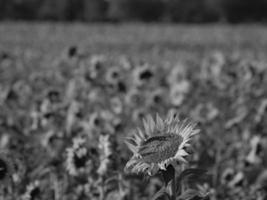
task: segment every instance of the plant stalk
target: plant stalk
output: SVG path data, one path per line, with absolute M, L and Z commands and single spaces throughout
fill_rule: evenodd
M 176 185 L 175 176 L 175 172 L 172 180 L 171 183 L 171 200 L 175 200 L 176 198 Z
M 181 194 L 183 194 L 185 190 L 185 188 L 183 182 L 179 183 L 181 184 L 180 188 Z M 184 169 L 185 171 L 185 166 L 183 163 L 181 167 L 183 173 Z

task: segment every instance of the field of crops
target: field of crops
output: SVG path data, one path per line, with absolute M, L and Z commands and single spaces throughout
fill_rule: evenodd
M 133 149 L 125 144 L 126 138 L 133 136 L 138 127 L 145 132 L 152 130 L 150 117 L 143 125 L 143 118 L 151 115 L 156 121 L 155 127 L 159 127 L 168 124 L 167 120 L 163 122 L 156 115 L 165 118 L 174 114 L 182 121 L 186 119 L 195 123 L 200 132 L 192 141 L 189 155 L 183 156 L 189 164 L 176 163 L 177 195 L 173 200 L 218 199 L 267 200 L 267 62 L 266 55 L 267 45 L 266 28 L 256 25 L 231 27 L 224 25 L 190 26 L 154 25 L 134 24 L 130 25 L 42 24 L 0 24 L 0 193 L 0 199 L 9 200 L 83 200 L 127 200 L 166 199 L 170 197 L 163 191 L 172 190 L 168 170 L 160 169 L 151 177 L 142 164 L 129 171 L 124 167 L 131 158 Z M 161 150 L 167 146 L 168 139 L 164 137 L 162 145 L 147 154 L 168 152 Z M 162 135 L 146 139 L 140 146 L 150 143 L 157 145 Z M 144 156 L 142 162 L 154 163 Z M 137 170 L 145 172 L 137 174 L 132 172 Z

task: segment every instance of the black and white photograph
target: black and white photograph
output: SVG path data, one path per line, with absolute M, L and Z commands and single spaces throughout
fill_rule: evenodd
M 267 0 L 0 0 L 0 200 L 267 200 Z

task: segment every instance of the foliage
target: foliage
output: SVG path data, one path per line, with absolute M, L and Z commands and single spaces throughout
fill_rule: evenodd
M 2 50 L 0 60 L 0 110 L 0 145 L 1 149 L 0 160 L 1 169 L 14 165 L 11 170 L 1 170 L 1 180 L 10 184 L 1 184 L 1 198 L 6 199 L 113 199 L 146 199 L 156 194 L 168 199 L 168 190 L 171 176 L 165 174 L 166 188 L 159 190 L 164 183 L 158 176 L 145 181 L 139 176 L 126 173 L 122 170 L 131 155 L 122 141 L 131 134 L 131 130 L 141 123 L 142 116 L 148 113 L 165 115 L 171 110 L 178 112 L 181 118 L 189 117 L 196 121 L 201 130 L 201 135 L 193 146 L 197 150 L 189 162 L 189 169 L 180 169 L 175 182 L 182 182 L 182 188 L 177 188 L 177 192 L 182 191 L 180 199 L 205 199 L 208 193 L 209 199 L 251 199 L 255 197 L 262 199 L 266 198 L 266 148 L 267 142 L 266 133 L 266 97 L 267 71 L 265 58 L 256 57 L 251 54 L 225 53 L 220 51 L 210 52 L 179 63 L 154 64 L 123 56 L 93 55 L 76 46 L 72 46 L 53 61 L 31 50 L 17 51 Z M 12 172 L 11 176 L 5 176 L 5 171 Z M 206 170 L 209 176 L 201 176 Z

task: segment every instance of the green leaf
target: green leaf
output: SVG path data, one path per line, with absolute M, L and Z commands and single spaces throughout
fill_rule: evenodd
M 164 196 L 168 198 L 168 200 L 171 200 L 171 198 L 169 194 L 167 192 L 165 187 L 163 187 L 155 194 L 154 195 L 151 200 L 158 200 L 162 197 L 164 197 Z
M 175 178 L 175 170 L 173 166 L 171 165 L 169 165 L 166 170 L 161 170 L 161 171 L 165 185 L 166 187 L 170 181 Z
M 193 168 L 189 168 L 191 169 L 186 169 L 181 173 L 179 177 L 178 176 L 179 181 L 187 181 L 185 180 L 192 181 L 190 180 L 195 181 L 200 180 L 202 178 L 206 175 L 207 171 L 203 169 Z

